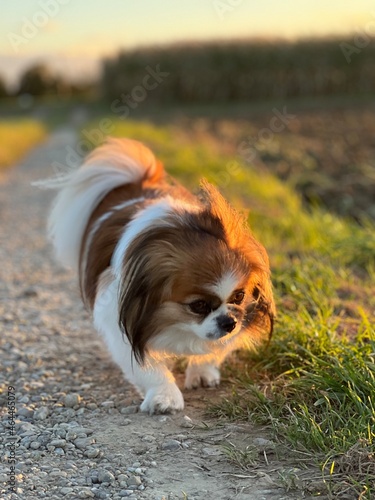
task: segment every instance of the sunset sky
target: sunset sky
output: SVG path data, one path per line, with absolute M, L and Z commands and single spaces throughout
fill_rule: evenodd
M 360 30 L 369 30 L 375 35 L 375 5 L 373 0 L 287 0 L 264 0 L 257 2 L 250 0 L 152 0 L 145 1 L 103 0 L 90 2 L 86 0 L 18 0 L 3 2 L 0 23 L 0 75 L 9 82 L 15 82 L 19 75 L 27 66 L 36 61 L 44 61 L 60 72 L 77 79 L 88 77 L 98 72 L 100 59 L 119 50 L 144 45 L 162 44 L 187 40 L 228 39 L 242 37 L 276 37 L 291 38 L 332 35 L 340 36 Z

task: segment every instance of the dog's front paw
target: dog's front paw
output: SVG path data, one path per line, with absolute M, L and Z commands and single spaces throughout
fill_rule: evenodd
M 151 415 L 158 413 L 173 413 L 182 410 L 184 407 L 184 400 L 181 392 L 178 388 L 176 384 L 175 383 L 162 385 L 148 389 L 143 402 L 140 407 L 141 412 L 147 412 Z
M 212 365 L 199 365 L 193 364 L 189 365 L 186 371 L 185 386 L 186 389 L 195 389 L 201 386 L 206 387 L 217 387 L 220 383 L 220 371 L 216 366 Z

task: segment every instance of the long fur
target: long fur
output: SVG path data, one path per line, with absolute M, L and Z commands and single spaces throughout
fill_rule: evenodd
M 54 246 L 57 258 L 65 265 L 78 270 L 80 250 L 83 234 L 93 210 L 110 191 L 119 186 L 149 179 L 158 179 L 158 165 L 152 152 L 141 143 L 127 139 L 110 138 L 106 144 L 95 150 L 87 159 L 83 167 L 53 179 L 49 179 L 40 183 L 40 187 L 60 190 L 56 198 L 48 223 L 48 234 Z
M 187 355 L 190 359 L 186 375 L 185 388 L 193 388 L 201 384 L 213 386 L 220 382 L 219 365 L 231 351 L 238 348 L 254 346 L 272 334 L 274 311 L 268 256 L 264 248 L 251 233 L 243 217 L 235 211 L 213 186 L 204 181 L 199 195 L 195 196 L 172 180 L 166 178 L 165 171 L 149 149 L 139 142 L 128 139 L 109 139 L 107 143 L 95 150 L 79 169 L 59 178 L 40 183 L 41 187 L 59 189 L 48 223 L 48 231 L 58 259 L 78 272 L 82 297 L 87 307 L 92 311 L 95 327 L 102 334 L 113 357 L 128 378 L 145 398 L 140 409 L 151 413 L 180 410 L 184 407 L 183 397 L 165 363 L 168 357 Z

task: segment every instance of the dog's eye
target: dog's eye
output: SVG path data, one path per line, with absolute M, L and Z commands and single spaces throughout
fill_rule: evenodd
M 243 302 L 245 295 L 244 291 L 237 291 L 233 296 L 230 302 L 231 303 L 235 303 L 233 304 L 239 305 Z
M 190 309 L 193 313 L 201 315 L 205 315 L 211 312 L 212 308 L 211 307 L 206 301 L 202 300 L 197 300 L 189 304 Z

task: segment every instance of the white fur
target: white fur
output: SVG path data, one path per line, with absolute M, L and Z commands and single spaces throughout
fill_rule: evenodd
M 112 282 L 98 291 L 93 313 L 95 327 L 103 336 L 114 360 L 122 370 L 125 376 L 138 390 L 144 399 L 140 409 L 150 413 L 182 410 L 184 406 L 183 396 L 175 383 L 174 377 L 162 361 L 148 357 L 144 366 L 140 366 L 133 357 L 132 350 L 127 338 L 123 336 L 118 325 L 118 308 L 117 301 L 119 281 L 113 277 Z
M 136 237 L 149 228 L 159 227 L 163 227 L 173 224 L 166 219 L 172 214 L 181 216 L 182 212 L 193 212 L 199 210 L 199 207 L 194 205 L 177 200 L 169 196 L 165 197 L 154 202 L 137 213 L 127 225 L 115 248 L 111 262 L 114 273 L 117 277 L 121 277 L 125 253 L 130 244 Z
M 236 288 L 238 284 L 239 280 L 238 276 L 231 272 L 227 272 L 220 280 L 209 289 L 220 298 L 224 303 L 230 297 Z
M 185 386 L 186 389 L 196 389 L 202 385 L 205 387 L 217 387 L 220 383 L 220 372 L 218 366 L 211 363 L 206 363 L 198 364 L 191 361 L 188 366 L 186 371 Z
M 196 388 L 201 385 L 212 387 L 217 386 L 220 382 L 219 366 L 228 354 L 234 350 L 244 345 L 244 338 L 240 335 L 229 335 L 217 341 L 204 340 L 197 337 L 189 326 L 181 324 L 163 332 L 150 342 L 150 351 L 146 357 L 145 364 L 141 367 L 134 358 L 128 339 L 121 332 L 118 323 L 118 292 L 120 281 L 111 273 L 109 284 L 99 287 L 93 313 L 95 327 L 102 334 L 113 359 L 123 371 L 125 378 L 133 384 L 144 398 L 140 409 L 151 414 L 158 412 L 172 412 L 181 410 L 185 407 L 183 397 L 170 370 L 166 367 L 166 361 L 169 357 L 179 355 L 191 355 L 186 373 L 185 388 L 189 389 Z M 108 270 L 106 279 L 108 283 Z

